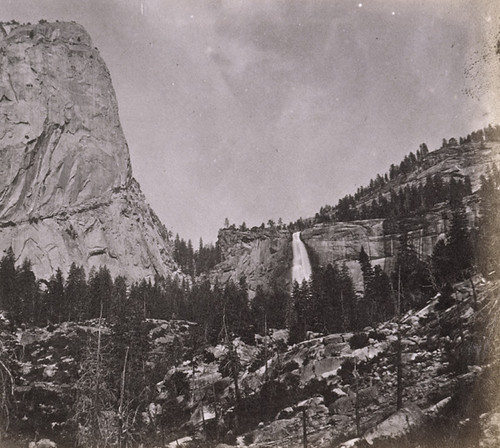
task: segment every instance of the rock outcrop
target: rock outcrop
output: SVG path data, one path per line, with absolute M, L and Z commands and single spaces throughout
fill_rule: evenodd
M 108 70 L 86 31 L 75 23 L 44 23 L 34 25 L 2 24 L 0 31 L 0 251 L 12 246 L 18 259 L 31 258 L 36 276 L 46 277 L 59 267 L 66 270 L 73 261 L 87 268 L 106 264 L 113 275 L 124 274 L 133 280 L 154 275 L 171 273 L 175 266 L 170 255 L 171 250 L 167 231 L 146 203 L 138 185 L 132 177 L 128 147 L 120 124 L 117 103 Z
M 420 258 L 425 259 L 430 256 L 437 241 L 445 238 L 447 229 L 450 224 L 450 214 L 446 204 L 442 203 L 437 206 L 430 212 L 418 217 L 400 220 L 375 219 L 346 222 L 341 222 L 325 225 L 318 225 L 303 231 L 301 236 L 317 264 L 324 266 L 330 263 L 346 264 L 350 270 L 357 288 L 362 289 L 362 276 L 358 258 L 362 246 L 367 253 L 373 265 L 379 265 L 387 274 L 392 271 L 399 248 L 402 233 L 407 231 L 407 236 Z M 472 225 L 478 214 L 478 202 L 476 196 L 470 196 L 466 203 L 467 214 Z
M 450 214 L 446 204 L 442 203 L 423 216 L 401 220 L 374 219 L 316 225 L 301 232 L 301 238 L 306 246 L 313 266 L 325 266 L 329 263 L 346 264 L 350 271 L 357 289 L 362 290 L 362 276 L 358 260 L 361 247 L 365 249 L 371 260 L 373 265 L 380 265 L 383 270 L 391 273 L 400 244 L 400 239 L 403 229 L 419 255 L 423 259 L 431 255 L 435 244 L 440 238 L 444 238 L 449 224 Z M 259 284 L 266 288 L 274 282 L 287 289 L 291 289 L 292 247 L 292 234 L 287 231 L 258 230 L 254 232 L 225 229 L 220 231 L 218 240 L 224 261 L 218 265 L 211 275 L 212 280 L 223 284 L 230 280 L 237 282 L 244 275 L 251 291 L 254 291 Z M 466 209 L 471 225 L 478 216 L 478 199 L 474 195 L 467 198 Z
M 230 280 L 237 282 L 244 276 L 249 288 L 251 297 L 259 284 L 267 288 L 275 282 L 288 287 L 291 283 L 291 273 L 290 269 L 293 256 L 291 242 L 292 235 L 287 231 L 280 231 L 272 229 L 253 231 L 244 231 L 224 229 L 219 232 L 218 242 L 223 260 L 210 275 L 211 280 L 224 284 Z

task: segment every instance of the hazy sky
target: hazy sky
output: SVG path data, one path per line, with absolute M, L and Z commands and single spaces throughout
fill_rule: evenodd
M 243 220 L 250 226 L 282 217 L 285 222 L 314 214 L 322 204 L 334 204 L 342 196 L 353 191 L 424 142 L 434 150 L 444 137 L 461 136 L 490 122 L 500 122 L 499 113 L 492 106 L 492 80 L 481 80 L 481 72 L 494 63 L 487 45 L 497 36 L 499 12 L 496 0 L 398 0 L 376 1 L 241 0 L 215 1 L 193 0 L 0 0 L 0 20 L 37 21 L 42 18 L 49 20 L 75 20 L 87 29 L 109 68 L 118 99 L 121 120 L 130 149 L 133 170 L 147 198 L 165 225 L 185 238 L 214 242 L 225 217 L 239 225 Z

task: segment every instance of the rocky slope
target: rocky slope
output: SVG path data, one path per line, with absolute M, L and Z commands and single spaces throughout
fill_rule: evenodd
M 215 446 L 216 426 L 219 440 L 232 445 L 262 447 L 302 447 L 302 418 L 305 409 L 308 442 L 310 447 L 366 447 L 366 441 L 379 447 L 450 447 L 472 446 L 479 441 L 485 447 L 497 447 L 500 409 L 497 393 L 499 366 L 498 346 L 499 284 L 474 277 L 476 301 L 468 282 L 455 285 L 454 301 L 443 308 L 438 295 L 422 309 L 409 311 L 402 319 L 403 407 L 397 412 L 395 344 L 398 338 L 398 323 L 393 320 L 365 330 L 364 342 L 354 344 L 351 333 L 325 335 L 290 346 L 286 346 L 287 330 L 271 331 L 265 345 L 263 337 L 256 337 L 256 345 L 248 345 L 237 339 L 235 345 L 241 365 L 238 377 L 241 396 L 238 421 L 238 441 L 234 435 L 234 381 L 221 373 L 219 366 L 226 350 L 223 346 L 191 346 L 197 325 L 183 321 L 148 320 L 151 349 L 148 363 L 157 374 L 149 415 L 141 415 L 147 427 L 155 429 L 155 412 L 168 413 L 175 399 L 178 420 L 177 424 L 163 423 L 163 442 L 152 446 Z M 17 354 L 12 369 L 16 377 L 16 419 L 13 423 L 19 433 L 32 436 L 36 427 L 40 437 L 47 437 L 60 442 L 67 440 L 73 393 L 71 386 L 78 379 L 80 365 L 77 359 L 87 336 L 97 331 L 98 320 L 78 324 L 69 322 L 44 328 L 18 329 L 14 335 L 7 332 L 5 319 L 0 318 L 4 344 Z M 356 401 L 359 405 L 359 438 L 356 434 Z M 172 387 L 177 379 L 184 378 L 181 392 Z M 177 352 L 177 357 L 166 363 L 165 353 L 172 357 Z M 261 355 L 268 352 L 268 361 Z
M 425 214 L 399 220 L 375 219 L 315 225 L 302 231 L 301 238 L 307 247 L 313 263 L 324 266 L 329 263 L 346 263 L 350 269 L 357 288 L 361 290 L 362 286 L 358 257 L 362 245 L 374 264 L 378 264 L 387 272 L 391 271 L 403 227 L 420 256 L 424 258 L 430 255 L 436 242 L 445 235 L 450 216 L 446 203 L 440 203 Z M 275 278 L 281 286 L 289 288 L 291 280 L 292 251 L 291 246 L 291 233 L 286 231 L 273 232 L 269 229 L 243 232 L 235 230 L 224 229 L 219 232 L 219 240 L 224 262 L 216 267 L 211 277 L 224 283 L 229 279 L 236 281 L 244 274 L 250 286 L 254 290 L 258 284 L 267 285 Z M 493 163 L 500 164 L 500 145 L 497 141 L 465 144 L 460 146 L 442 148 L 428 154 L 423 165 L 417 170 L 405 176 L 400 176 L 382 188 L 381 194 L 388 196 L 390 187 L 395 190 L 425 182 L 427 176 L 438 174 L 447 181 L 452 177 L 459 179 L 470 176 L 473 192 L 480 188 L 480 176 L 486 173 Z M 473 194 L 464 200 L 471 226 L 478 217 L 478 198 Z M 364 202 L 369 203 L 378 196 L 378 192 L 367 196 L 358 205 Z
M 73 261 L 88 268 L 107 264 L 113 275 L 124 274 L 133 279 L 171 272 L 175 267 L 171 258 L 167 232 L 146 203 L 138 185 L 132 177 L 128 148 L 119 120 L 117 103 L 108 70 L 86 31 L 78 24 L 57 22 L 32 25 L 0 24 L 0 249 L 5 251 L 11 244 L 18 259 L 31 258 L 36 276 L 47 277 L 59 266 L 65 271 Z
M 238 349 L 244 368 L 240 378 L 240 388 L 245 392 L 241 409 L 261 406 L 257 415 L 247 414 L 254 426 L 238 439 L 239 444 L 257 447 L 303 447 L 303 413 L 305 409 L 309 447 L 367 446 L 366 442 L 380 446 L 474 446 L 471 440 L 480 440 L 483 446 L 494 447 L 498 440 L 494 433 L 498 424 L 499 401 L 496 394 L 498 383 L 498 351 L 494 348 L 498 335 L 498 319 L 495 314 L 499 304 L 496 292 L 498 285 L 475 278 L 477 297 L 475 301 L 468 282 L 456 285 L 455 303 L 443 311 L 438 295 L 422 309 L 409 312 L 402 318 L 401 331 L 395 321 L 384 322 L 375 329 L 366 329 L 366 342 L 357 347 L 351 340 L 352 334 L 333 334 L 299 343 L 280 352 L 276 345 L 283 335 L 275 331 L 268 342 L 273 354 L 267 364 L 253 365 L 259 349 L 239 344 Z M 395 347 L 398 331 L 402 332 L 403 408 L 396 411 L 396 386 Z M 198 387 L 204 377 L 210 385 L 207 374 L 215 372 L 208 366 L 200 366 L 198 371 L 191 373 L 187 366 L 184 371 Z M 356 400 L 359 400 L 359 438 L 356 438 Z M 240 422 L 242 426 L 249 422 L 242 417 Z M 491 328 L 486 333 L 482 325 Z

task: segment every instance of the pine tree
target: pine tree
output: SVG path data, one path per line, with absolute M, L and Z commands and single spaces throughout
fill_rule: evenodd
M 269 309 L 268 311 L 269 300 L 263 289 L 262 285 L 259 284 L 256 289 L 254 298 L 252 299 L 251 306 L 252 321 L 254 326 L 256 330 L 259 334 L 264 335 L 265 327 L 268 319 Z
M 374 304 L 375 302 L 373 317 L 373 322 L 382 322 L 392 317 L 395 313 L 393 297 L 392 296 L 392 290 L 390 280 L 388 276 L 379 265 L 376 265 L 374 269 L 374 275 L 372 283 L 372 287 L 374 298 Z
M 269 295 L 268 302 L 268 328 L 282 329 L 286 328 L 286 312 L 287 306 L 290 301 L 290 297 L 289 293 L 282 288 L 276 284 L 271 287 L 271 291 Z
M 66 281 L 65 294 L 65 301 L 66 305 L 65 309 L 67 313 L 66 320 L 68 321 L 75 320 L 79 321 L 87 318 L 87 310 L 88 306 L 87 302 L 88 298 L 87 291 L 87 285 L 84 268 L 72 263 Z
M 369 289 L 374 276 L 373 268 L 371 264 L 370 260 L 362 245 L 360 252 L 358 260 L 359 261 L 363 277 L 363 283 L 365 291 Z
M 147 361 L 149 346 L 148 334 L 143 309 L 143 299 L 140 293 L 140 288 L 136 285 L 131 288 L 129 299 L 125 300 L 123 316 L 112 324 L 111 330 L 112 362 L 113 368 L 111 369 L 114 387 L 118 401 L 118 411 L 120 434 L 119 442 L 123 446 L 127 446 L 127 442 L 139 429 L 141 422 L 134 417 L 143 410 L 148 402 L 149 396 Z
M 111 322 L 116 322 L 122 320 L 126 318 L 125 314 L 127 309 L 127 285 L 125 277 L 119 276 L 115 278 L 112 290 L 111 299 L 110 312 Z
M 16 279 L 18 295 L 18 307 L 16 307 L 18 314 L 13 318 L 19 323 L 23 322 L 32 324 L 38 323 L 42 324 L 44 320 L 46 309 L 41 309 L 38 305 L 39 297 L 39 293 L 35 276 L 32 270 L 31 262 L 27 259 L 22 262 L 22 266 L 16 271 Z
M 346 264 L 344 263 L 340 271 L 340 303 L 342 320 L 341 318 L 341 331 L 345 331 L 349 329 L 357 327 L 356 304 L 356 297 L 353 280 L 351 276 L 350 271 Z
M 478 256 L 477 257 L 478 266 L 483 275 L 499 277 L 500 273 L 500 258 L 498 255 L 500 252 L 500 196 L 498 192 L 500 188 L 500 176 L 495 166 L 488 170 L 487 176 L 481 176 L 481 186 L 479 191 L 480 203 L 480 212 L 479 227 L 476 242 Z
M 49 280 L 48 287 L 47 298 L 49 310 L 48 311 L 48 319 L 52 322 L 61 323 L 67 315 L 66 305 L 64 291 L 64 279 L 63 274 L 60 268 L 58 268 L 55 275 L 51 276 Z
M 436 285 L 439 288 L 441 288 L 448 283 L 450 278 L 451 280 L 453 272 L 450 261 L 449 252 L 446 243 L 443 239 L 439 239 L 434 247 L 431 259 L 432 274 Z
M 6 252 L 5 256 L 0 260 L 0 304 L 8 313 L 12 312 L 16 314 L 20 313 L 17 309 L 19 305 L 17 291 L 16 279 L 15 256 L 12 247 L 9 247 Z
M 469 277 L 474 261 L 474 257 L 472 245 L 465 208 L 460 201 L 455 204 L 452 210 L 452 215 L 450 227 L 447 236 L 447 249 L 450 263 L 455 274 L 455 280 L 462 280 Z
M 288 313 L 287 326 L 289 330 L 289 338 L 288 340 L 289 344 L 294 344 L 304 340 L 306 337 L 306 322 L 307 304 L 306 306 L 305 288 L 301 287 L 297 281 L 294 281 L 290 305 Z
M 91 318 L 95 318 L 99 317 L 102 308 L 103 317 L 108 318 L 113 286 L 112 279 L 108 269 L 106 266 L 100 266 L 99 270 L 95 271 L 93 269 L 89 275 L 88 288 L 88 296 L 89 300 L 88 305 L 88 316 Z
M 403 230 L 400 237 L 399 243 L 399 247 L 392 276 L 393 291 L 397 289 L 401 285 L 401 312 L 405 312 L 411 308 L 421 305 L 434 293 L 429 275 L 429 271 L 426 263 L 420 260 L 413 246 L 408 237 L 408 234 Z
M 370 260 L 363 247 L 361 247 L 359 258 L 363 279 L 364 292 L 363 297 L 357 308 L 357 327 L 362 328 L 367 325 L 373 325 L 374 321 L 375 297 L 373 288 L 374 272 Z

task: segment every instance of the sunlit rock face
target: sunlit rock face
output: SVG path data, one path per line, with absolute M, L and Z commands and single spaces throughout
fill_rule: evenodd
M 120 124 L 116 99 L 108 70 L 85 30 L 79 24 L 58 22 L 33 25 L 2 24 L 0 31 L 0 249 L 4 250 L 11 244 L 18 259 L 31 258 L 36 275 L 47 277 L 59 266 L 65 271 L 73 261 L 87 268 L 107 264 L 113 274 L 124 274 L 133 279 L 170 273 L 175 267 L 171 259 L 167 232 L 147 205 L 139 187 L 132 177 L 128 147 Z
M 130 161 L 126 142 L 119 121 L 117 104 L 109 73 L 97 50 L 93 48 L 90 38 L 81 26 L 69 22 L 31 26 L 18 26 L 0 41 L 2 52 L 0 56 L 0 109 L 1 113 L 0 130 L 0 192 L 1 196 L 0 217 L 5 220 L 17 220 L 27 217 L 45 216 L 67 206 L 75 206 L 108 193 L 114 188 L 127 186 L 131 179 Z

